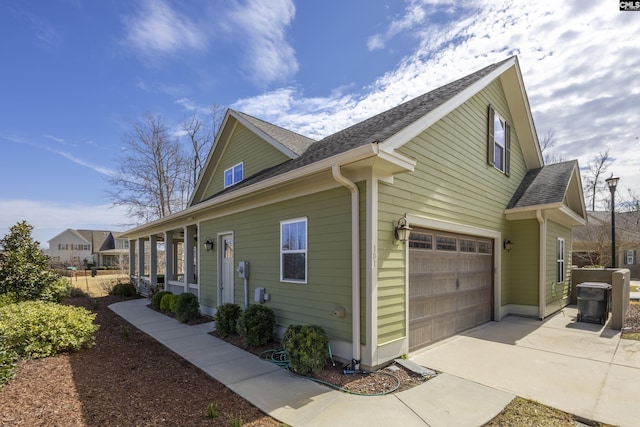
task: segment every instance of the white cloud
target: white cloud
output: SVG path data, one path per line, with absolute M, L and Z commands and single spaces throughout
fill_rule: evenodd
M 91 205 L 80 203 L 66 203 L 17 199 L 0 199 L 0 237 L 9 233 L 9 228 L 19 222 L 24 220 L 34 227 L 32 237 L 44 247 L 48 246 L 47 241 L 68 228 L 75 229 L 89 229 L 123 231 L 133 225 L 131 220 L 126 215 L 126 209 L 119 207 L 112 207 L 108 205 Z
M 277 81 L 284 81 L 298 71 L 298 64 L 294 50 L 286 40 L 286 30 L 295 16 L 295 6 L 291 0 L 276 0 L 267 2 L 260 0 L 249 0 L 242 3 L 236 3 L 234 8 L 228 14 L 230 22 L 225 28 L 235 36 L 238 42 L 245 44 L 244 60 L 249 79 L 259 86 L 264 86 Z
M 171 8 L 168 3 L 162 0 L 146 0 L 141 2 L 136 14 L 125 18 L 124 21 L 126 29 L 126 41 L 140 53 L 146 56 L 156 53 L 169 54 L 184 50 L 203 50 L 206 46 L 206 36 L 189 17 Z
M 301 90 L 289 87 L 275 90 L 257 97 L 239 100 L 234 107 L 315 138 L 326 135 L 514 54 L 518 57 L 539 136 L 553 131 L 556 141 L 556 152 L 565 159 L 576 158 L 583 164 L 609 144 L 615 162 L 612 168 L 636 193 L 640 193 L 640 147 L 637 138 L 640 134 L 640 91 L 633 79 L 640 74 L 640 47 L 629 34 L 640 34 L 640 20 L 637 13 L 619 11 L 616 4 L 608 2 L 567 1 L 560 4 L 553 0 L 530 2 L 524 8 L 510 1 L 474 0 L 463 3 L 448 1 L 409 1 L 404 14 L 390 23 L 389 28 L 368 43 L 378 46 L 395 35 L 408 32 L 419 39 L 416 49 L 399 64 L 359 93 L 336 92 L 324 97 L 307 99 Z M 447 22 L 433 23 L 429 13 L 437 13 L 440 18 L 446 17 Z

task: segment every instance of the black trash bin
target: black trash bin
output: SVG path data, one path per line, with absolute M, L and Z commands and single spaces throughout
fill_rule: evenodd
M 605 324 L 608 318 L 610 303 L 612 286 L 607 283 L 589 282 L 585 282 L 577 285 L 578 314 L 577 318 L 578 322 L 585 322 Z

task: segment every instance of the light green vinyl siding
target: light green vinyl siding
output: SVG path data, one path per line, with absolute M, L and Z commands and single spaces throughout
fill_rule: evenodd
M 235 247 L 234 258 L 235 266 L 240 261 L 250 261 L 249 302 L 253 303 L 255 287 L 264 287 L 271 296 L 271 300 L 265 303 L 275 311 L 278 323 L 282 325 L 297 324 L 315 324 L 324 327 L 331 338 L 351 341 L 351 322 L 349 314 L 351 306 L 351 216 L 350 193 L 344 188 L 337 188 L 218 218 L 201 222 L 201 236 L 215 236 L 219 233 L 233 230 Z M 305 217 L 308 221 L 308 284 L 280 282 L 280 254 L 279 249 L 280 221 Z M 213 251 L 203 255 L 201 263 L 203 285 L 201 291 L 203 302 L 217 307 L 217 255 Z M 235 302 L 243 306 L 244 300 L 243 280 L 236 276 L 234 286 Z M 347 309 L 347 315 L 341 319 L 332 314 L 338 306 Z
M 513 243 L 513 249 L 509 252 L 503 251 L 506 268 L 506 273 L 503 277 L 507 286 L 502 287 L 503 304 L 509 304 L 537 306 L 539 297 L 539 265 L 538 260 L 540 247 L 539 243 L 540 229 L 537 219 L 514 221 L 511 228 L 512 232 L 507 236 Z
M 203 194 L 203 200 L 223 190 L 224 188 L 224 171 L 242 162 L 244 169 L 243 173 L 245 179 L 265 169 L 282 163 L 290 159 L 284 154 L 262 139 L 242 125 L 238 125 L 226 146 L 220 162 L 217 166 L 215 171 Z
M 444 221 L 474 226 L 484 229 L 499 231 L 508 230 L 510 226 L 504 215 L 504 209 L 526 173 L 526 168 L 517 134 L 513 125 L 511 135 L 511 173 L 509 177 L 487 163 L 488 104 L 492 105 L 498 113 L 512 125 L 513 121 L 500 83 L 496 81 L 491 84 L 398 150 L 418 161 L 414 173 L 397 175 L 393 184 L 381 183 L 379 187 L 378 294 L 378 339 L 380 344 L 403 337 L 406 329 L 405 260 L 404 246 L 393 244 L 393 221 L 407 213 Z M 509 259 L 504 257 L 502 248 L 495 248 L 495 256 L 502 256 L 502 286 L 509 286 L 506 273 L 509 268 Z
M 545 282 L 546 286 L 546 304 L 550 304 L 564 298 L 569 296 L 571 285 L 571 229 L 549 220 L 547 224 L 546 278 Z M 555 291 L 553 285 L 556 281 L 557 267 L 557 258 L 556 247 L 558 238 L 564 238 L 564 244 L 565 282 L 555 284 Z

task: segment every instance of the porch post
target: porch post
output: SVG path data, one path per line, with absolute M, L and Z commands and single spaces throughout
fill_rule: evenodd
M 138 273 L 140 278 L 144 277 L 145 267 L 145 239 L 143 238 L 139 238 L 138 241 Z
M 136 240 L 129 240 L 129 274 L 130 280 L 134 280 L 135 275 L 136 271 L 136 266 L 135 257 L 136 249 L 135 251 Z M 137 286 L 137 277 L 135 281 L 135 282 Z
M 150 248 L 150 287 L 153 288 L 157 287 L 157 235 L 154 234 L 149 236 Z
M 193 282 L 194 278 L 194 243 L 195 229 L 191 226 L 186 226 L 184 234 L 184 243 L 185 257 L 184 280 L 185 292 L 189 292 L 188 284 Z
M 175 264 L 174 253 L 173 231 L 166 231 L 165 234 L 165 284 L 164 289 L 169 291 L 169 281 L 174 279 L 174 268 Z

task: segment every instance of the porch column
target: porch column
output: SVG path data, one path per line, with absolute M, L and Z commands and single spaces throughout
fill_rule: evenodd
M 153 288 L 157 287 L 157 235 L 149 235 L 150 249 L 150 286 L 153 290 Z
M 186 226 L 184 232 L 184 249 L 185 253 L 184 260 L 185 264 L 184 273 L 184 280 L 185 292 L 188 292 L 188 284 L 194 282 L 194 245 L 195 229 L 191 226 Z
M 129 240 L 129 276 L 131 280 L 134 280 L 135 275 L 136 271 L 135 254 L 136 253 L 135 248 L 136 240 Z M 137 278 L 135 282 L 137 285 Z
M 165 240 L 165 284 L 164 289 L 167 290 L 169 289 L 168 285 L 169 281 L 174 279 L 175 258 L 174 257 L 174 250 L 173 231 L 166 231 L 164 236 Z
M 143 238 L 139 238 L 138 241 L 138 273 L 140 278 L 144 276 L 145 268 L 145 239 Z

